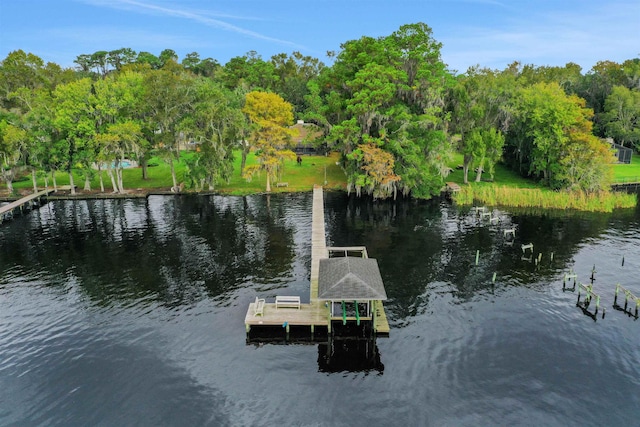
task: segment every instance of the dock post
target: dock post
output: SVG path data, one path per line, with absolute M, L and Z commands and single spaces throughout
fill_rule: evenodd
M 479 250 L 477 250 L 476 255 L 475 261 L 475 265 L 477 266 L 479 261 Z
M 496 279 L 497 273 L 497 272 L 494 272 L 493 275 L 492 281 L 494 284 Z
M 619 288 L 620 284 L 618 284 L 620 283 L 616 284 L 615 294 L 614 297 L 614 301 L 613 305 L 616 306 L 617 304 L 617 300 Z

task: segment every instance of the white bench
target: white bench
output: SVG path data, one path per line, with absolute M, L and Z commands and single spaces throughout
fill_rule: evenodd
M 278 182 L 277 184 L 276 182 L 276 187 L 288 187 L 288 182 Z
M 260 299 L 256 297 L 254 305 L 254 317 L 259 315 L 263 316 L 264 307 L 265 303 L 265 299 Z
M 300 296 L 276 296 L 275 303 L 276 309 L 281 307 L 286 308 L 295 308 L 300 309 Z

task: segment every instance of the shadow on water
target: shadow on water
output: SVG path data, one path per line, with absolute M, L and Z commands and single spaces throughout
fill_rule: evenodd
M 385 370 L 377 344 L 377 338 L 373 336 L 364 337 L 346 336 L 337 336 L 327 333 L 326 328 L 317 328 L 314 336 L 310 335 L 308 327 L 292 327 L 288 336 L 284 333 L 284 328 L 278 327 L 264 327 L 260 328 L 253 328 L 247 338 L 247 344 L 259 347 L 265 345 L 317 345 L 318 355 L 318 372 L 329 373 L 361 372 L 368 373 L 376 372 L 381 375 Z

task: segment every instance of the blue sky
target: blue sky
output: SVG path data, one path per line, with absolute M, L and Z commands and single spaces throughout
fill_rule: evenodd
M 224 64 L 231 58 L 253 50 L 266 59 L 277 53 L 299 51 L 328 63 L 326 51 L 339 51 L 341 43 L 366 35 L 376 37 L 390 34 L 404 24 L 422 22 L 432 27 L 434 38 L 443 44 L 441 56 L 451 69 L 461 72 L 474 65 L 499 69 L 516 60 L 525 64 L 561 66 L 574 61 L 586 72 L 599 60 L 622 61 L 640 56 L 640 0 L 531 0 L 310 0 L 306 1 L 264 0 L 0 0 L 0 59 L 13 50 L 21 49 L 64 66 L 72 66 L 76 55 L 125 47 L 157 54 L 165 48 L 176 50 L 181 60 L 187 52 L 198 52 L 201 58 L 211 57 Z

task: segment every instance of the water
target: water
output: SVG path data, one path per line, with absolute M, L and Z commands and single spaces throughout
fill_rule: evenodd
M 479 223 L 470 212 L 439 203 L 358 203 L 340 194 L 324 194 L 328 238 L 331 245 L 366 245 L 370 256 L 377 258 L 390 300 L 385 304 L 392 328 L 390 337 L 377 339 L 377 363 L 371 368 L 343 359 L 336 370 L 324 366 L 325 345 L 246 345 L 243 320 L 249 303 L 257 296 L 271 299 L 277 294 L 300 294 L 307 301 L 310 260 L 311 194 L 265 197 L 160 197 L 133 200 L 57 201 L 0 226 L 0 426 L 234 425 L 299 425 L 324 426 L 416 425 L 451 426 L 482 425 L 637 425 L 640 412 L 640 322 L 612 308 L 615 282 L 640 295 L 640 212 L 607 215 L 568 215 L 564 213 L 495 212 L 503 218 L 500 224 Z M 597 269 L 595 286 L 607 316 L 588 317 L 576 306 L 577 292 L 562 290 L 562 275 L 572 267 L 587 284 L 594 263 Z M 520 244 L 532 242 L 543 257 L 539 265 L 522 254 Z M 510 246 L 501 231 L 516 226 L 516 239 Z

